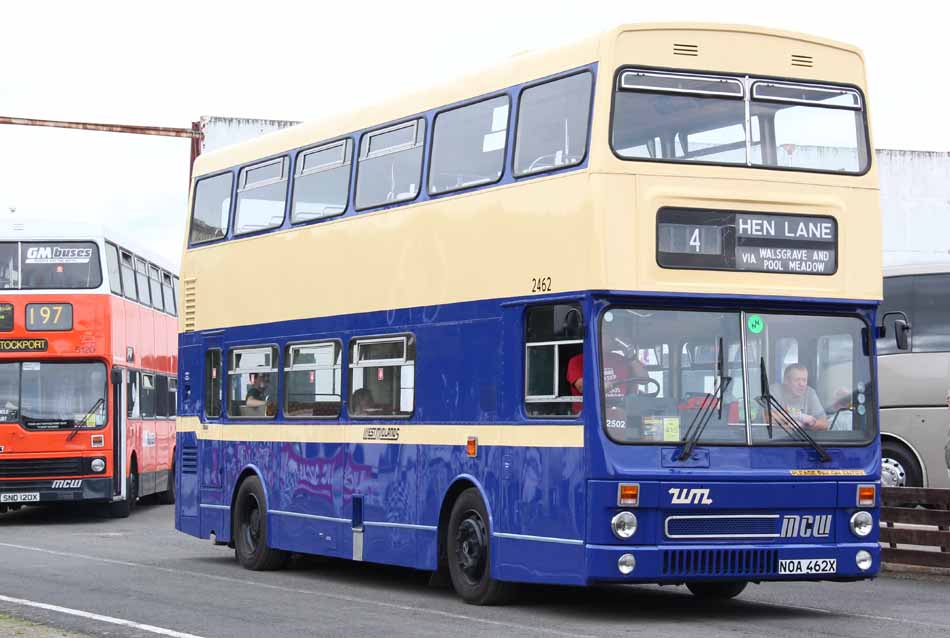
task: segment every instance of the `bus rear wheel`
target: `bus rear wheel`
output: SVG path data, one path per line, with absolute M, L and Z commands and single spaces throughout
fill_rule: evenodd
M 747 586 L 748 582 L 738 582 L 729 581 L 725 582 L 687 582 L 686 586 L 695 597 L 702 600 L 727 600 L 738 596 Z
M 236 557 L 239 563 L 247 569 L 257 571 L 268 571 L 280 569 L 284 566 L 289 558 L 289 553 L 269 547 L 267 543 L 267 515 L 265 494 L 259 479 L 255 476 L 250 476 L 241 483 L 235 503 L 232 533 Z
M 469 488 L 460 494 L 454 504 L 446 531 L 445 544 L 450 578 L 454 589 L 466 603 L 478 605 L 492 605 L 504 603 L 510 596 L 513 588 L 512 584 L 492 579 L 490 572 L 490 532 L 487 511 L 478 491 L 474 488 Z

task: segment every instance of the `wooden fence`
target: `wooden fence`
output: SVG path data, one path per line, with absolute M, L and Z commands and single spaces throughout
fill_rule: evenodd
M 882 561 L 888 563 L 950 569 L 950 489 L 906 488 L 883 488 L 882 496 L 880 540 L 882 545 Z

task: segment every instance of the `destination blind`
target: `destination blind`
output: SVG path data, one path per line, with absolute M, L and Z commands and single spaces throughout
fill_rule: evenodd
M 833 275 L 837 269 L 837 222 L 832 216 L 822 216 L 729 211 L 706 209 L 661 208 L 657 216 L 657 262 L 663 268 L 722 270 L 819 275 Z

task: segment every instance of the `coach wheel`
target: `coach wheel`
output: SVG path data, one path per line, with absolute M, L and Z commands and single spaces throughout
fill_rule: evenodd
M 739 595 L 747 586 L 748 582 L 728 582 L 687 582 L 686 586 L 695 597 L 704 600 L 725 600 L 733 598 Z
M 175 503 L 176 494 L 175 491 L 175 461 L 173 457 L 169 481 L 167 489 L 158 495 L 159 503 L 168 505 Z
M 241 565 L 249 570 L 264 571 L 280 569 L 285 565 L 289 557 L 287 552 L 271 548 L 267 544 L 267 527 L 266 500 L 260 480 L 255 476 L 249 476 L 240 486 L 235 503 L 233 533 L 236 558 Z
M 509 596 L 512 588 L 511 584 L 495 580 L 490 576 L 490 533 L 487 512 L 477 489 L 469 488 L 460 494 L 453 507 L 446 532 L 445 544 L 450 577 L 454 589 L 465 602 L 478 605 L 490 605 L 503 603 Z
M 881 481 L 883 487 L 922 487 L 922 472 L 912 453 L 904 446 L 894 441 L 885 439 L 882 443 L 882 458 Z

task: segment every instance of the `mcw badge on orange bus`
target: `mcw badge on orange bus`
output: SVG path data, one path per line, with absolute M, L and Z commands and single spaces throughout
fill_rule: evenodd
M 780 214 L 699 209 L 663 208 L 657 214 L 657 260 L 660 267 L 690 269 L 733 270 L 776 273 L 822 275 L 833 275 L 837 269 L 837 224 L 835 218 L 825 216 Z
M 0 339 L 0 352 L 45 352 L 48 348 L 48 340 L 41 338 L 32 338 L 30 339 Z

